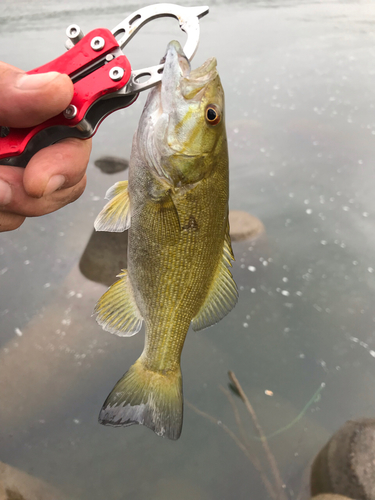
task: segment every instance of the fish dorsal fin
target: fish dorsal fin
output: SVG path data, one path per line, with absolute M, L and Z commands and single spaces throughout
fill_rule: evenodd
M 195 331 L 201 330 L 218 322 L 230 312 L 235 305 L 238 299 L 238 290 L 228 266 L 232 266 L 231 262 L 234 258 L 229 235 L 229 225 L 228 225 L 223 247 L 223 253 L 214 278 L 205 301 L 197 315 L 192 321 L 192 326 Z
M 97 314 L 96 321 L 105 330 L 120 336 L 131 336 L 137 333 L 141 328 L 143 319 L 136 304 L 131 284 L 126 270 L 123 270 L 118 276 L 120 279 L 111 286 L 103 295 L 99 300 L 94 310 L 94 314 Z
M 113 185 L 106 193 L 105 199 L 111 200 L 105 206 L 96 218 L 94 225 L 96 231 L 119 232 L 124 231 L 130 227 L 131 218 L 130 213 L 130 202 L 128 192 L 128 181 L 120 181 Z

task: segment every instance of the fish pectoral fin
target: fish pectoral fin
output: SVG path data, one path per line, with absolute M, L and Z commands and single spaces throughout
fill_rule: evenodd
M 131 336 L 137 333 L 141 328 L 143 319 L 136 304 L 133 292 L 127 271 L 124 270 L 117 276 L 121 278 L 111 286 L 102 296 L 97 303 L 94 312 L 98 324 L 105 330 L 120 336 Z
M 193 331 L 197 331 L 217 323 L 231 311 L 237 302 L 238 298 L 238 290 L 228 266 L 231 266 L 231 262 L 234 258 L 229 235 L 229 224 L 224 242 L 222 258 L 218 266 L 216 274 L 203 305 L 198 313 L 192 321 Z
M 159 200 L 150 203 L 150 209 L 145 214 L 148 219 L 148 227 L 149 227 L 158 244 L 164 244 L 173 245 L 178 243 L 180 238 L 181 228 L 178 213 L 172 198 L 168 192 L 164 197 Z
M 96 218 L 94 225 L 96 231 L 119 232 L 124 231 L 130 227 L 131 218 L 130 209 L 130 202 L 128 192 L 128 181 L 119 181 L 107 191 L 105 198 L 110 200 L 105 206 Z
M 139 358 L 118 382 L 105 401 L 99 416 L 99 422 L 104 425 L 116 426 L 128 426 L 134 424 L 139 424 L 147 426 L 160 436 L 175 440 L 181 435 L 183 412 L 182 381 L 181 372 L 179 367 L 174 371 L 163 373 L 147 370 Z

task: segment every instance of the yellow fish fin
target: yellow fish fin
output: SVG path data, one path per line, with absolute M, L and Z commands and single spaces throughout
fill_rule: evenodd
M 171 195 L 168 192 L 165 197 L 155 202 L 150 203 L 149 210 L 144 213 L 148 217 L 146 222 L 150 232 L 159 244 L 166 245 L 164 244 L 173 245 L 179 242 L 181 230 L 179 216 Z
M 229 219 L 227 222 L 227 226 L 225 235 L 223 251 L 223 256 L 225 259 L 225 255 L 228 259 L 226 261 L 229 266 L 232 267 L 232 265 L 231 261 L 234 261 L 235 259 L 232 248 L 230 234 Z
M 212 325 L 218 322 L 230 312 L 237 302 L 238 298 L 238 292 L 236 284 L 228 267 L 232 265 L 231 262 L 234 258 L 229 235 L 229 224 L 227 232 L 224 242 L 222 258 L 218 266 L 217 271 L 210 288 L 207 296 L 199 312 L 192 321 L 193 330 L 197 331 Z
M 105 198 L 111 200 L 105 206 L 96 218 L 94 225 L 96 231 L 119 232 L 124 231 L 130 227 L 131 218 L 130 209 L 130 202 L 128 192 L 128 181 L 119 181 L 107 191 Z
M 128 426 L 134 424 L 139 424 L 147 426 L 160 436 L 164 436 L 174 440 L 178 439 L 181 433 L 183 412 L 182 380 L 180 368 L 174 371 L 164 373 L 148 370 L 139 358 L 130 368 L 115 386 L 105 401 L 99 416 L 99 422 L 104 425 L 117 426 Z
M 131 336 L 137 333 L 141 328 L 143 319 L 139 311 L 135 301 L 133 292 L 126 269 L 117 276 L 121 278 L 109 288 L 98 301 L 94 310 L 98 324 L 105 330 L 120 336 Z

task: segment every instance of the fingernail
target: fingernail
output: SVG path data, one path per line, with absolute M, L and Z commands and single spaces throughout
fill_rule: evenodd
M 0 179 L 0 206 L 4 206 L 10 203 L 12 196 L 12 191 L 10 185 L 6 182 Z
M 22 74 L 22 75 L 18 77 L 16 85 L 17 88 L 23 90 L 35 90 L 46 85 L 56 78 L 61 74 L 57 72 L 47 72 L 49 73 L 34 74 L 30 75 L 26 74 Z
M 43 194 L 43 195 L 47 195 L 51 194 L 59 189 L 63 186 L 66 181 L 66 178 L 62 175 L 53 175 L 48 182 Z

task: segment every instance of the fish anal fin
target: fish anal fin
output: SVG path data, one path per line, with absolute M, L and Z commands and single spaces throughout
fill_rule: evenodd
M 95 230 L 99 231 L 116 232 L 120 232 L 124 231 L 130 227 L 131 218 L 130 209 L 130 202 L 128 192 L 128 181 L 119 181 L 106 192 L 106 199 L 110 200 L 101 211 L 97 217 L 94 224 Z
M 206 298 L 199 312 L 192 321 L 192 328 L 196 331 L 206 328 L 218 322 L 230 312 L 238 301 L 238 289 L 228 266 L 231 266 L 231 262 L 234 258 L 229 235 L 229 225 L 228 227 L 227 234 L 224 240 L 223 251 L 222 257 L 220 261 L 214 278 Z
M 128 276 L 127 271 L 125 269 L 117 276 L 121 278 L 113 284 L 102 296 L 97 303 L 94 311 L 98 323 L 105 330 L 120 336 L 131 336 L 137 333 L 141 328 L 143 319 L 139 311 L 135 301 L 133 291 Z
M 180 369 L 165 374 L 146 369 L 139 358 L 118 382 L 107 398 L 99 415 L 99 422 L 104 425 L 117 426 L 128 426 L 134 424 L 139 424 L 147 426 L 160 436 L 175 440 L 181 435 L 183 412 L 182 379 Z

